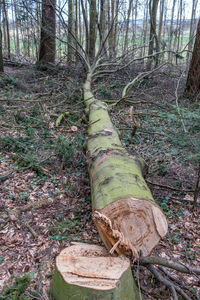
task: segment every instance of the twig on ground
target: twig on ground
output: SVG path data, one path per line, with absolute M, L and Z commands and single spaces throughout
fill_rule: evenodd
M 172 280 L 179 284 L 181 286 L 189 290 L 189 287 L 186 286 L 183 281 L 182 281 L 178 278 L 175 276 L 164 267 L 162 266 L 158 266 L 159 271 L 160 270 Z
M 14 173 L 13 169 L 10 173 L 0 175 L 0 182 L 2 182 L 6 180 L 11 177 Z
M 192 300 L 180 287 L 175 285 L 170 281 L 165 278 L 160 274 L 156 268 L 151 265 L 148 265 L 147 268 L 151 273 L 153 273 L 156 278 L 170 289 L 173 295 L 174 300 L 178 300 L 178 298 L 177 291 L 184 299 L 188 300 Z
M 166 63 L 161 65 L 160 66 L 150 71 L 146 71 L 142 73 L 141 73 L 138 75 L 130 82 L 125 86 L 122 92 L 122 98 L 124 98 L 125 97 L 128 90 L 132 87 L 140 80 L 141 80 L 147 76 L 151 75 L 154 72 L 158 70 L 164 66 L 165 65 L 166 65 Z
M 146 181 L 149 185 L 150 184 L 154 186 L 157 186 L 164 189 L 167 189 L 179 192 L 186 193 L 190 193 L 188 192 L 194 193 L 194 190 L 187 190 L 179 189 L 165 185 L 157 184 L 159 183 L 154 183 L 146 179 Z
M 165 266 L 165 267 L 173 269 L 182 273 L 191 274 L 191 273 L 195 274 L 200 275 L 200 268 L 187 266 L 183 264 L 175 262 L 171 260 L 164 259 L 164 258 L 152 256 L 147 256 L 149 257 L 141 257 L 139 258 L 141 266 L 142 265 L 144 265 L 153 264 Z
M 34 237 L 35 238 L 39 237 L 38 236 L 38 235 L 35 231 L 30 225 L 29 223 L 26 223 L 26 226 Z

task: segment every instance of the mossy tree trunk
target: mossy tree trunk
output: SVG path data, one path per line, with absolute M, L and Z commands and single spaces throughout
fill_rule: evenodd
M 101 238 L 109 252 L 106 249 L 96 245 L 90 245 L 79 243 L 64 249 L 56 259 L 56 270 L 51 285 L 50 293 L 54 300 L 97 300 L 101 299 L 106 300 L 138 300 L 143 298 L 138 293 L 130 268 L 130 260 L 124 256 L 132 254 L 135 260 L 138 256 L 140 250 L 144 256 L 149 254 L 158 242 L 167 232 L 167 222 L 165 216 L 155 202 L 149 189 L 146 184 L 142 175 L 143 161 L 130 155 L 122 146 L 118 134 L 111 121 L 108 113 L 106 104 L 96 99 L 91 92 L 91 81 L 92 77 L 90 72 L 84 85 L 84 98 L 89 121 L 87 149 L 87 154 L 89 165 L 93 213 L 93 218 Z M 115 252 L 120 256 L 111 256 Z
M 50 293 L 53 300 L 101 300 L 136 300 L 140 299 L 135 285 L 133 279 L 130 267 L 130 260 L 124 257 L 111 257 L 108 253 L 105 248 L 99 246 L 79 243 L 63 250 L 57 258 L 56 261 L 56 268 L 52 282 L 51 281 Z
M 99 100 L 95 99 L 91 91 L 91 75 L 89 74 L 84 86 L 84 95 L 86 110 L 89 115 L 88 141 L 87 144 L 87 154 L 89 165 L 88 167 L 90 176 L 93 213 L 93 219 L 101 237 L 106 247 L 110 250 L 114 250 L 119 254 L 127 254 L 132 253 L 136 259 L 140 251 L 145 256 L 149 254 L 159 241 L 167 232 L 168 225 L 164 214 L 155 202 L 142 174 L 144 162 L 140 159 L 132 156 L 124 149 L 120 140 L 118 134 L 111 121 L 107 109 L 107 105 Z

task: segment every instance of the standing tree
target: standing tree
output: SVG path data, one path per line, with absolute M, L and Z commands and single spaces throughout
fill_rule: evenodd
M 3 60 L 2 45 L 2 36 L 1 25 L 0 28 L 0 72 L 3 72 L 4 71 L 3 64 Z
M 156 52 L 160 51 L 159 50 L 159 46 L 158 39 L 156 31 L 156 19 L 158 6 L 159 0 L 150 0 L 149 3 L 150 24 L 150 31 L 149 48 L 148 55 L 152 55 L 154 51 L 154 46 L 155 44 Z M 150 57 L 150 59 L 148 63 L 148 69 L 151 69 L 152 59 L 152 57 Z M 158 65 L 158 54 L 156 57 L 156 65 Z
M 95 54 L 96 35 L 96 31 L 97 17 L 96 4 L 96 0 L 90 0 L 90 19 L 89 36 L 89 50 L 88 48 L 89 56 L 91 61 L 94 60 Z
M 2 41 L 2 37 L 1 22 L 0 25 L 0 72 L 3 72 L 4 71 L 3 64 L 3 49 L 2 45 L 3 45 Z M 1 10 L 2 12 L 1 7 L 1 1 L 0 4 L 0 21 L 1 19 Z
M 42 15 L 41 34 L 40 43 L 39 58 L 39 62 L 50 63 L 54 63 L 55 61 L 56 44 L 55 40 L 56 32 L 56 15 L 55 11 L 56 5 L 56 0 L 42 0 Z
M 4 19 L 5 31 L 5 37 L 4 37 L 6 42 L 5 45 L 6 43 L 8 57 L 10 60 L 10 31 L 9 26 L 8 11 L 7 13 L 8 7 L 6 7 L 6 3 L 5 0 L 2 0 L 1 3 L 2 3 L 2 7 Z
M 130 18 L 132 6 L 133 0 L 130 0 L 129 5 L 128 11 L 127 14 L 126 29 L 125 38 L 124 45 L 124 49 L 123 49 L 125 53 L 128 49 L 128 45 L 129 31 Z
M 199 19 L 197 30 L 196 38 L 193 51 L 192 57 L 188 74 L 186 85 L 186 90 L 190 96 L 194 97 L 198 97 L 200 93 L 200 21 Z
M 73 54 L 73 50 L 71 46 L 72 46 L 73 40 L 72 36 L 73 26 L 73 2 L 74 1 L 70 0 L 68 2 L 68 62 L 71 63 L 72 61 Z

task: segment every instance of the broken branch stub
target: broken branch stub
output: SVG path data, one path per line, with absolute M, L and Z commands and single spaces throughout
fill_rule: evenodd
M 99 100 L 95 99 L 91 91 L 91 78 L 89 73 L 84 88 L 84 98 L 87 111 L 89 115 L 89 123 L 87 149 L 88 167 L 90 176 L 93 214 L 93 219 L 103 242 L 109 251 L 114 249 L 118 254 L 128 254 L 132 253 L 134 258 L 137 258 L 140 250 L 144 256 L 149 255 L 160 239 L 166 235 L 168 228 L 167 220 L 161 209 L 155 202 L 151 193 L 143 177 L 142 172 L 144 164 L 142 160 L 132 156 L 124 149 L 120 140 L 118 134 L 111 121 L 107 109 L 107 105 Z

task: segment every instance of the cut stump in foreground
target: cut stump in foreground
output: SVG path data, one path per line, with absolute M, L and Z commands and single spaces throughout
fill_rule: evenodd
M 140 299 L 137 292 L 137 289 L 133 280 L 129 259 L 123 256 L 117 257 L 110 256 L 105 248 L 101 247 L 101 246 L 79 243 L 64 249 L 56 259 L 56 270 L 51 284 L 50 293 L 53 300 L 101 300 L 99 299 L 108 300 L 136 300 Z
M 142 174 L 144 162 L 128 153 L 123 147 L 117 132 L 112 123 L 109 116 L 106 104 L 96 99 L 91 92 L 91 74 L 89 74 L 84 85 L 84 96 L 86 111 L 89 117 L 89 122 L 87 148 L 88 168 L 90 176 L 93 214 L 93 219 L 103 242 L 108 250 L 115 251 L 119 254 L 126 255 L 132 253 L 134 258 L 138 258 L 138 253 L 142 252 L 143 257 L 149 255 L 160 239 L 166 235 L 168 228 L 167 220 L 161 209 L 155 202 Z

